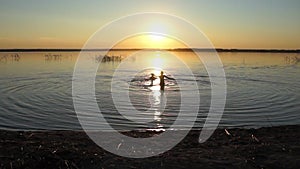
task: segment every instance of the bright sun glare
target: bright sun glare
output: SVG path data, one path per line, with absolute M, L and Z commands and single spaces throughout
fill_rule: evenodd
M 158 35 L 148 35 L 149 39 L 154 43 L 159 43 L 166 39 L 165 37 Z
M 153 34 L 144 34 L 142 35 L 134 36 L 126 39 L 116 45 L 115 48 L 156 48 L 161 49 L 176 48 L 185 47 L 182 43 L 176 40 L 163 35 Z
M 161 36 L 163 35 L 157 35 L 152 34 L 144 36 L 145 41 L 147 41 L 150 47 L 151 46 L 153 48 L 164 48 L 165 46 L 170 44 L 170 43 L 167 37 Z

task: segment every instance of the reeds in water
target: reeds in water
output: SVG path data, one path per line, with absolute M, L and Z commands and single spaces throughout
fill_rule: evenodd
M 20 61 L 21 57 L 18 53 L 14 53 L 9 55 L 4 55 L 0 57 L 0 62 L 6 62 L 10 60 L 11 61 L 15 61 L 16 62 Z
M 104 56 L 95 56 L 95 61 L 98 63 L 103 62 L 101 63 L 110 62 L 121 62 L 122 60 L 122 56 L 112 56 L 106 55 Z

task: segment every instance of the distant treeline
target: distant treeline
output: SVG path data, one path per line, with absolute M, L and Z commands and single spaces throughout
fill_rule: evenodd
M 155 51 L 159 50 L 163 51 L 167 50 L 168 51 L 180 51 L 184 52 L 193 51 L 205 51 L 210 52 L 208 51 L 227 52 L 252 52 L 271 53 L 300 53 L 300 49 L 291 50 L 285 49 L 225 49 L 219 48 L 215 49 L 199 48 L 185 48 L 165 49 L 140 49 L 135 48 L 131 49 L 109 49 L 109 51 L 131 51 L 142 50 Z M 91 52 L 104 51 L 108 51 L 108 49 L 0 49 L 0 52 L 79 52 L 84 51 Z

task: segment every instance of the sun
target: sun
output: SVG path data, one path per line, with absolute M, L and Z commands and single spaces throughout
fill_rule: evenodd
M 149 35 L 144 35 L 141 37 L 145 43 L 146 45 L 147 43 L 148 48 L 168 48 L 170 47 L 172 43 L 169 38 L 162 35 L 152 34 L 147 34 Z
M 162 36 L 158 35 L 148 35 L 149 40 L 153 43 L 163 43 L 163 41 L 166 41 L 166 38 Z
M 185 47 L 183 46 L 185 45 L 180 42 L 167 36 L 166 36 L 159 34 L 141 34 L 139 35 L 130 37 L 125 39 L 114 46 L 114 48 L 133 48 L 135 49 L 140 48 L 145 49 L 149 48 L 154 49 L 169 49 Z

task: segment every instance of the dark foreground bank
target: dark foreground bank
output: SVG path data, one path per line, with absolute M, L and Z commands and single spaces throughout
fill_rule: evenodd
M 84 132 L 72 131 L 52 131 L 34 132 L 0 131 L 0 168 L 15 169 L 34 168 L 38 169 L 47 168 L 51 169 L 58 168 L 74 169 L 81 168 L 93 169 L 126 168 L 136 169 L 149 168 L 244 168 L 293 168 L 297 169 L 300 168 L 300 126 L 282 126 L 280 127 L 254 129 L 218 129 L 208 141 L 202 144 L 198 144 L 199 131 L 191 131 L 187 137 L 179 144 L 171 150 L 158 156 L 144 159 L 131 159 L 115 155 L 105 151 L 92 142 Z M 148 135 L 159 134 L 154 132 L 138 133 L 140 132 L 130 132 L 125 135 L 132 135 L 136 137 Z

